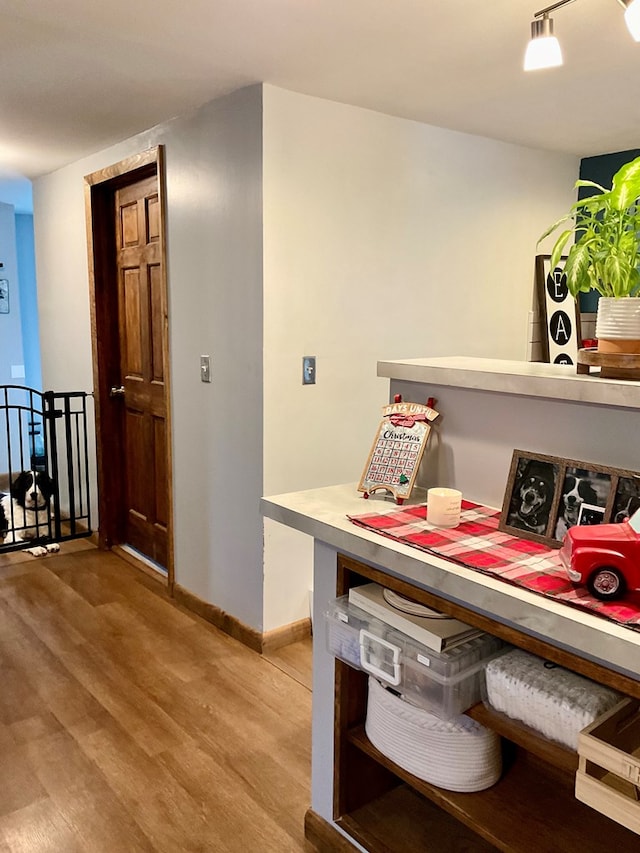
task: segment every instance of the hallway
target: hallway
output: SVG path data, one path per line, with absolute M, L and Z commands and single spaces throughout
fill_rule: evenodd
M 157 583 L 116 557 L 82 541 L 65 545 L 60 555 L 37 560 L 23 552 L 0 557 L 0 853 L 108 853 L 212 851 L 219 853 L 282 853 L 305 850 L 303 819 L 310 800 L 310 735 L 311 693 L 308 686 L 309 646 L 289 650 L 294 664 L 270 662 L 174 603 Z

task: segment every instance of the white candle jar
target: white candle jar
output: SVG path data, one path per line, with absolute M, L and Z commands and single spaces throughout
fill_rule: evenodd
M 435 526 L 445 528 L 451 528 L 459 526 L 460 520 L 462 493 L 458 490 L 450 488 L 439 487 L 429 488 L 427 495 L 427 522 Z

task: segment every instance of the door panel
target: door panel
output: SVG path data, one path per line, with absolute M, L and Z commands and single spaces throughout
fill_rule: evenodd
M 153 422 L 155 431 L 154 444 L 156 451 L 154 462 L 155 464 L 155 475 L 157 483 L 166 483 L 168 474 L 166 463 L 167 458 L 166 437 L 166 424 L 164 419 L 158 418 L 154 418 Z M 156 501 L 155 513 L 156 515 L 156 524 L 162 527 L 167 527 L 168 523 L 168 495 L 166 489 L 157 488 L 155 493 Z
M 130 203 L 122 206 L 120 213 L 120 246 L 136 245 L 139 243 L 138 230 L 137 207 L 137 203 Z
M 160 236 L 160 208 L 158 195 L 151 197 L 146 200 L 147 208 L 147 242 L 159 242 Z
M 123 357 L 121 362 L 123 375 L 143 379 L 143 332 L 141 318 L 141 301 L 139 269 L 124 269 L 122 273 L 122 293 L 121 300 L 124 325 L 124 338 L 122 342 Z
M 167 410 L 165 380 L 164 326 L 166 314 L 162 264 L 157 177 L 152 175 L 115 192 L 116 240 L 116 257 L 118 280 L 118 321 L 120 340 L 120 382 L 124 388 L 124 398 L 114 400 L 114 405 L 123 405 L 124 455 L 122 464 L 125 480 L 124 541 L 164 567 L 167 559 L 168 496 L 166 424 Z
M 161 267 L 156 265 L 149 268 L 151 324 L 151 364 L 150 373 L 152 381 L 164 384 L 163 326 L 164 318 L 164 287 Z

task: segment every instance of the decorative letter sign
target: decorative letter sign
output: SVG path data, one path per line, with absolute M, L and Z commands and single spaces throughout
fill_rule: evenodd
M 569 293 L 563 268 L 564 257 L 554 270 L 550 270 L 550 256 L 542 255 L 536 257 L 536 277 L 540 317 L 542 328 L 542 348 L 545 361 L 558 364 L 576 364 L 578 351 L 581 345 L 579 315 L 576 301 Z
M 431 424 L 440 414 L 432 408 L 433 400 L 429 400 L 427 405 L 407 402 L 403 403 L 399 394 L 393 403 L 382 408 L 383 416 L 357 490 L 363 492 L 365 498 L 376 491 L 383 490 L 390 491 L 398 504 L 402 504 L 404 500 L 410 496 L 431 429 Z

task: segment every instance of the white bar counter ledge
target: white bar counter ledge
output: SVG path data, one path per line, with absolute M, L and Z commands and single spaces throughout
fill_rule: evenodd
M 640 409 L 640 382 L 625 380 L 605 380 L 596 375 L 577 375 L 575 366 L 483 358 L 461 357 L 438 357 L 422 359 L 379 361 L 377 376 L 413 382 L 492 391 L 525 396 L 578 401 Z

